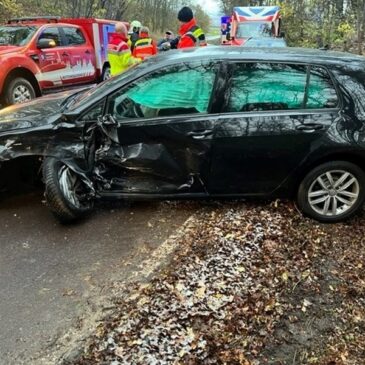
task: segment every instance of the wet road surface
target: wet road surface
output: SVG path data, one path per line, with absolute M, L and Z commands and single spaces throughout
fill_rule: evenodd
M 63 226 L 58 223 L 44 204 L 42 192 L 33 192 L 22 195 L 17 195 L 1 200 L 0 207 L 0 364 L 16 364 L 27 363 L 35 354 L 53 346 L 56 341 L 71 327 L 81 326 L 82 318 L 97 306 L 97 298 L 106 293 L 111 282 L 127 280 L 136 270 L 139 264 L 188 218 L 197 209 L 187 203 L 145 202 L 99 207 L 97 211 L 84 221 L 72 226 Z

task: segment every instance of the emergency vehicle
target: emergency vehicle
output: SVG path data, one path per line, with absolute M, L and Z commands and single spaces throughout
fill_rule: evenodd
M 110 77 L 110 67 L 107 57 L 108 34 L 114 31 L 116 21 L 90 18 L 31 17 L 11 19 L 4 25 L 0 25 L 0 104 L 7 105 L 25 102 L 50 91 L 101 81 Z
M 278 6 L 262 6 L 258 7 L 234 7 L 232 16 L 225 16 L 221 18 L 221 45 L 243 45 L 247 40 L 252 38 L 275 37 L 282 37 L 280 7 Z

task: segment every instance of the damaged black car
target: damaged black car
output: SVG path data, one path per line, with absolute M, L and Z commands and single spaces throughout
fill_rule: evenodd
M 295 197 L 298 206 L 304 214 L 323 222 L 336 222 L 349 218 L 362 207 L 365 196 L 365 58 L 348 54 L 299 49 L 256 49 L 208 47 L 167 53 L 150 59 L 125 73 L 92 88 L 47 96 L 22 105 L 8 107 L 0 112 L 0 160 L 3 164 L 2 175 L 6 174 L 6 161 L 19 162 L 28 155 L 41 159 L 46 201 L 54 214 L 63 222 L 73 221 L 90 212 L 96 199 L 153 199 L 240 197 Z

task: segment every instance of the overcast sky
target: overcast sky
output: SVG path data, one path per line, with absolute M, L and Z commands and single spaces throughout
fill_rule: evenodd
M 201 5 L 204 10 L 210 15 L 216 15 L 220 13 L 219 4 L 219 0 L 196 0 L 197 3 Z

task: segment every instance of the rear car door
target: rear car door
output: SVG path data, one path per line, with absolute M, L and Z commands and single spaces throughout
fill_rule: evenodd
M 327 70 L 321 67 L 297 64 L 245 62 L 231 63 L 227 83 L 229 87 L 226 93 L 226 104 L 215 130 L 212 151 L 212 161 L 209 191 L 213 194 L 268 194 L 279 188 L 316 146 L 324 134 L 339 114 L 337 93 Z
M 68 73 L 62 78 L 63 84 L 75 84 L 92 82 L 96 80 L 96 64 L 94 48 L 93 47 L 86 35 L 80 27 L 70 25 L 59 27 L 66 46 L 65 51 L 68 55 L 70 66 Z
M 118 143 L 113 143 L 98 156 L 98 164 L 101 177 L 107 182 L 104 186 L 111 192 L 116 191 L 123 194 L 174 195 L 195 194 L 206 195 L 209 176 L 211 146 L 214 127 L 219 114 L 210 113 L 214 108 L 212 95 L 214 88 L 218 64 L 207 61 L 200 61 L 172 66 L 154 72 L 117 91 L 108 98 L 106 113 L 111 115 L 118 123 Z

